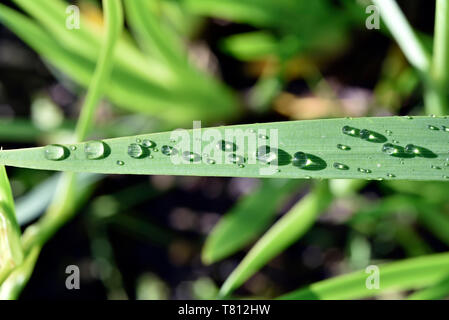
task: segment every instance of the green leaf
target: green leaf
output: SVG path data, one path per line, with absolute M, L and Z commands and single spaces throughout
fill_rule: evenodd
M 312 300 L 316 299 L 329 300 L 358 299 L 376 296 L 386 292 L 415 289 L 425 287 L 436 283 L 442 280 L 447 276 L 449 265 L 449 253 L 442 253 L 404 260 L 378 266 L 380 278 L 379 289 L 368 289 L 366 285 L 366 280 L 370 274 L 364 270 L 336 277 L 315 283 L 301 289 L 286 294 L 279 298 L 284 299 Z
M 327 207 L 331 200 L 331 196 L 328 189 L 327 183 L 322 182 L 312 191 L 302 199 L 287 213 L 275 224 L 271 227 L 263 237 L 256 243 L 243 260 L 225 281 L 220 290 L 220 296 L 225 297 L 229 295 L 232 291 L 242 284 L 269 261 L 300 238 L 313 224 L 320 213 Z
M 5 168 L 4 166 L 0 166 L 0 285 L 4 279 L 9 273 L 9 272 L 22 263 L 23 257 L 23 252 L 20 238 L 21 232 L 16 219 L 14 207 L 14 203 L 12 194 Z
M 288 178 L 344 178 L 406 180 L 436 180 L 447 181 L 449 174 L 447 163 L 449 134 L 449 120 L 442 117 L 385 117 L 381 118 L 364 118 L 297 121 L 210 128 L 206 129 L 184 130 L 103 140 L 97 146 L 103 150 L 101 155 L 89 160 L 85 151 L 90 146 L 86 142 L 60 147 L 64 150 L 59 161 L 46 159 L 46 151 L 51 153 L 51 148 L 58 150 L 56 146 L 0 151 L 0 164 L 37 169 L 78 172 L 88 172 L 114 174 L 155 174 L 178 175 Z M 231 163 L 232 152 L 223 151 L 216 148 L 216 144 L 228 135 L 236 144 L 236 155 L 242 155 L 241 159 L 233 158 L 234 162 L 242 161 L 241 165 Z M 278 161 L 278 166 L 270 165 L 256 159 L 256 150 L 270 146 Z M 142 154 L 138 157 L 131 157 L 128 152 L 132 145 L 146 139 L 153 141 L 158 148 L 147 148 L 141 144 Z M 172 145 L 178 152 L 168 156 L 160 152 Z M 189 151 L 197 153 L 190 160 L 181 155 Z M 216 164 L 210 164 L 209 159 L 214 157 Z M 393 145 L 385 149 L 387 143 Z
M 255 239 L 262 231 L 266 229 L 274 218 L 276 212 L 293 190 L 300 185 L 297 181 L 276 180 L 262 180 L 260 185 L 255 191 L 239 200 L 235 206 L 221 218 L 219 222 L 211 232 L 206 240 L 202 253 L 202 261 L 208 264 L 221 260 L 234 253 Z

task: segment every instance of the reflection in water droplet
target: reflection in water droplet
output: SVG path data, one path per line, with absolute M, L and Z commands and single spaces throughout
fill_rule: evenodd
M 373 172 L 369 169 L 358 168 L 357 171 L 361 172 L 362 173 L 369 173 Z
M 349 146 L 341 144 L 337 144 L 337 148 L 342 150 L 349 151 L 351 148 Z
M 84 151 L 86 155 L 87 159 L 93 160 L 94 159 L 99 159 L 105 156 L 105 146 L 103 142 L 101 141 L 90 141 L 85 144 Z
M 182 154 L 183 159 L 190 162 L 199 162 L 197 161 L 201 160 L 201 156 L 199 154 L 192 152 L 188 151 L 184 151 Z
M 409 145 L 406 145 L 405 149 L 404 149 L 406 153 L 411 154 L 419 154 L 420 152 L 419 148 L 412 144 L 407 144 Z
M 390 143 L 387 143 L 383 145 L 382 150 L 385 153 L 390 155 L 395 154 L 399 152 L 399 149 L 397 147 Z
M 167 156 L 169 156 L 173 154 L 173 155 L 177 153 L 177 151 L 174 147 L 166 145 L 163 145 L 161 149 L 161 153 Z
M 347 165 L 340 163 L 335 162 L 333 165 L 334 167 L 335 168 L 339 170 L 347 170 L 350 168 Z
M 312 162 L 307 156 L 304 152 L 296 152 L 293 157 L 292 164 L 293 162 L 293 165 L 298 167 L 301 168 L 307 167 L 308 165 L 312 164 Z
M 128 146 L 128 155 L 133 158 L 140 158 L 144 155 L 144 151 L 140 145 L 136 143 L 133 143 Z
M 397 177 L 393 174 L 389 173 L 388 172 L 386 176 L 389 178 L 392 178 Z
M 118 160 L 117 160 L 116 164 L 120 166 L 123 166 L 125 164 L 124 161 Z
M 142 142 L 142 145 L 147 148 L 152 148 L 156 146 L 156 143 L 153 141 L 148 139 L 144 139 Z
M 362 129 L 364 130 L 361 130 L 359 134 L 361 139 L 368 140 L 373 140 L 377 138 L 368 130 L 366 129 Z
M 68 150 L 64 149 L 66 148 L 60 145 L 53 144 L 45 147 L 44 151 L 44 155 L 47 160 L 49 160 L 56 161 L 65 159 L 68 155 Z
M 237 164 L 243 164 L 245 162 L 245 158 L 243 156 L 237 155 L 233 153 L 234 154 L 230 154 L 229 153 L 228 158 L 232 163 Z
M 220 140 L 216 145 L 217 149 L 227 152 L 237 151 L 235 150 L 237 149 L 235 144 L 231 142 L 223 140 Z
M 431 130 L 437 131 L 440 129 L 437 127 L 432 125 L 428 125 L 428 128 Z
M 345 126 L 343 127 L 342 128 L 342 133 L 355 137 L 359 135 L 360 132 L 359 129 L 354 128 L 349 126 Z
M 268 146 L 262 146 L 260 147 L 259 147 L 256 153 L 256 159 L 264 163 L 269 164 L 276 160 L 277 159 L 277 155 L 276 152 L 272 151 L 270 147 Z

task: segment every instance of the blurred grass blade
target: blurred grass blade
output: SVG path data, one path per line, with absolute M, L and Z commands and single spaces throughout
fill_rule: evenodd
M 4 282 L 0 286 L 0 300 L 16 300 L 27 283 L 34 269 L 35 264 L 39 255 L 41 249 L 39 246 L 35 246 L 28 254 L 22 264 L 14 270 Z
M 267 231 L 249 252 L 238 266 L 226 280 L 220 290 L 220 296 L 225 297 L 242 284 L 261 268 L 269 261 L 280 253 L 304 235 L 313 224 L 318 216 L 328 205 L 332 197 L 329 192 L 327 183 L 321 182 L 307 195 L 302 199 L 287 213 Z
M 16 219 L 14 207 L 14 203 L 12 194 L 5 168 L 4 166 L 0 166 L 0 284 L 1 284 L 10 271 L 22 263 L 23 257 L 23 252 L 20 238 L 21 232 Z
M 434 285 L 416 292 L 412 294 L 408 297 L 408 299 L 413 300 L 437 300 L 444 299 L 448 297 L 449 297 L 449 274 L 448 272 L 448 276 Z
M 254 177 L 283 178 L 348 178 L 388 180 L 449 180 L 448 153 L 447 144 L 449 140 L 449 119 L 442 117 L 383 117 L 376 118 L 333 119 L 283 122 L 232 126 L 191 130 L 184 130 L 103 140 L 96 145 L 103 151 L 95 160 L 88 159 L 85 149 L 89 143 L 79 143 L 67 146 L 53 146 L 3 151 L 0 152 L 0 164 L 37 169 L 78 172 L 85 172 L 121 174 L 154 174 L 177 175 Z M 271 146 L 279 163 L 277 168 L 257 159 L 255 149 Z M 216 148 L 216 144 L 229 134 L 238 145 L 235 154 Z M 46 151 L 62 151 L 61 158 L 51 160 L 46 158 Z M 159 148 L 148 148 L 143 145 L 135 145 L 137 141 L 142 141 L 147 139 L 153 141 Z M 167 151 L 170 146 L 175 148 L 171 156 L 160 151 Z M 129 151 L 130 146 L 138 155 L 130 156 Z M 215 165 L 208 162 L 209 156 L 216 160 Z M 192 150 L 197 153 L 189 154 Z
M 255 191 L 239 200 L 237 204 L 222 217 L 218 223 L 210 233 L 205 242 L 202 253 L 202 259 L 204 263 L 210 264 L 223 259 L 234 253 L 252 241 L 269 226 L 270 222 L 274 219 L 277 211 L 294 189 L 298 187 L 300 183 L 298 181 L 272 180 L 261 180 L 261 184 Z
M 314 300 L 316 299 L 329 300 L 352 299 L 359 299 L 376 296 L 386 292 L 415 289 L 425 287 L 436 283 L 444 279 L 447 275 L 449 268 L 449 253 L 437 254 L 414 258 L 386 264 L 379 266 L 380 284 L 380 289 L 368 289 L 366 285 L 366 281 L 369 274 L 364 270 L 332 278 L 328 280 L 317 282 L 306 287 L 286 294 L 280 297 L 280 299 Z

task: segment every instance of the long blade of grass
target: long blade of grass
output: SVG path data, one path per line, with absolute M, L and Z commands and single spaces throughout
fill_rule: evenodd
M 443 279 L 443 280 L 438 282 L 434 285 L 416 292 L 412 294 L 408 297 L 408 299 L 413 300 L 435 300 L 447 298 L 449 295 L 449 276 Z
M 322 210 L 328 206 L 332 197 L 329 192 L 327 183 L 321 182 L 316 188 L 302 199 L 272 227 L 267 232 L 254 246 L 237 267 L 225 281 L 220 290 L 220 296 L 225 297 L 229 295 L 232 291 L 242 284 L 269 261 L 293 243 L 305 233 L 312 225 Z
M 386 292 L 414 289 L 421 288 L 434 284 L 442 280 L 447 276 L 449 265 L 449 253 L 440 253 L 416 258 L 408 259 L 379 266 L 380 284 L 379 289 L 372 288 L 370 289 L 365 285 L 369 274 L 364 270 L 336 277 L 315 283 L 301 289 L 283 295 L 279 299 L 315 300 L 316 299 L 328 300 L 351 299 L 358 299 L 376 296 Z
M 208 264 L 216 262 L 223 259 L 239 250 L 252 241 L 262 232 L 266 229 L 274 218 L 276 212 L 293 190 L 299 186 L 298 181 L 272 180 L 263 180 L 260 187 L 250 194 L 241 199 L 232 209 L 223 216 L 211 232 L 207 238 L 202 253 L 202 261 Z
M 290 178 L 343 178 L 405 180 L 433 180 L 448 181 L 449 171 L 448 163 L 449 119 L 442 117 L 384 117 L 377 118 L 334 119 L 284 122 L 233 126 L 168 132 L 103 140 L 96 145 L 104 152 L 95 160 L 87 159 L 86 148 L 90 148 L 88 142 L 56 147 L 56 150 L 65 150 L 60 161 L 53 161 L 46 158 L 46 154 L 56 146 L 0 151 L 0 164 L 37 169 L 66 171 L 123 174 L 148 174 Z M 257 148 L 274 147 L 272 152 L 277 155 L 278 167 L 268 165 L 254 154 Z M 238 144 L 235 153 L 217 149 L 216 144 L 229 135 Z M 150 139 L 159 148 L 147 148 L 143 145 L 135 146 L 136 142 Z M 165 153 L 171 147 L 175 147 L 170 157 Z M 208 157 L 212 157 L 217 161 L 212 165 Z M 129 153 L 130 147 L 132 152 L 139 152 L 137 156 Z M 203 156 L 206 150 L 209 150 L 208 156 Z M 184 152 L 196 152 L 185 156 Z
M 21 264 L 23 259 L 23 252 L 20 238 L 21 232 L 16 219 L 13 198 L 7 174 L 4 166 L 0 166 L 0 285 L 12 269 Z

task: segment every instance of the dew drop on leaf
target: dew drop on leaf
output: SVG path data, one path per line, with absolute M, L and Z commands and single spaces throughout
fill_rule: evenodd
M 237 155 L 233 153 L 234 154 L 230 154 L 229 153 L 228 158 L 232 163 L 241 165 L 242 164 L 245 162 L 245 158 L 243 156 L 239 155 Z
M 207 159 L 206 162 L 207 164 L 212 165 L 216 163 L 217 162 L 213 159 Z
M 277 159 L 277 155 L 275 151 L 274 153 L 269 146 L 263 146 L 259 147 L 256 153 L 256 159 L 264 163 L 269 164 L 276 160 Z
M 382 146 L 382 151 L 385 153 L 390 155 L 398 153 L 399 151 L 397 147 L 390 143 L 387 143 Z
M 152 148 L 156 146 L 156 143 L 153 141 L 148 139 L 144 139 L 142 142 L 142 145 L 147 148 Z
M 385 175 L 389 178 L 392 178 L 397 177 L 395 175 L 391 173 L 387 173 L 387 175 Z
M 123 166 L 125 164 L 124 161 L 118 160 L 117 160 L 116 164 L 120 166 Z
M 449 127 L 443 126 L 442 125 L 442 130 L 446 132 L 449 132 Z
M 350 168 L 346 165 L 341 163 L 336 162 L 333 164 L 334 168 L 335 168 L 339 170 L 347 170 Z
M 359 168 L 356 170 L 362 173 L 369 173 L 373 172 L 369 169 Z
M 45 158 L 48 160 L 56 161 L 65 159 L 68 155 L 66 148 L 60 145 L 53 144 L 45 147 L 44 154 Z
M 385 130 L 386 134 L 389 136 L 391 136 L 393 132 L 390 130 Z
M 74 151 L 78 148 L 74 145 L 72 145 L 71 147 L 70 145 L 70 150 Z
M 217 149 L 227 152 L 230 152 L 238 150 L 235 144 L 231 142 L 223 140 L 220 140 L 216 145 Z
M 428 127 L 429 129 L 434 131 L 438 131 L 440 129 L 437 127 L 432 125 L 428 125 Z
M 259 138 L 264 140 L 268 140 L 270 138 L 266 135 L 261 134 L 260 133 Z
M 351 148 L 349 146 L 341 144 L 337 144 L 337 148 L 341 150 L 349 151 Z
M 309 159 L 307 155 L 303 152 L 296 152 L 293 157 L 292 164 L 297 167 L 302 168 L 306 167 L 313 163 L 311 159 Z
M 163 145 L 161 148 L 161 153 L 164 155 L 168 156 L 173 155 L 177 153 L 177 149 L 174 148 L 174 147 L 166 145 Z
M 84 151 L 88 160 L 89 158 L 90 160 L 103 158 L 105 154 L 105 146 L 103 142 L 101 141 L 90 141 L 85 144 Z
M 192 152 L 188 151 L 184 151 L 182 154 L 183 159 L 190 162 L 199 162 L 197 161 L 201 160 L 201 156 L 199 154 Z
M 128 146 L 128 155 L 133 158 L 140 158 L 144 155 L 144 151 L 140 145 L 136 143 L 133 143 Z
M 360 130 L 349 126 L 345 126 L 343 127 L 342 128 L 342 133 L 346 134 L 347 135 L 355 137 L 359 136 Z
M 412 144 L 407 144 L 409 145 L 406 145 L 405 149 L 404 149 L 406 153 L 411 154 L 419 154 L 420 152 L 419 148 Z

